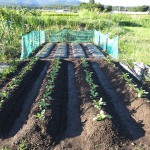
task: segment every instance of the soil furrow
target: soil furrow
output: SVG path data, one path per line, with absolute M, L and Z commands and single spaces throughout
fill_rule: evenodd
M 102 86 L 103 86 L 104 90 L 106 93 L 108 97 L 112 103 L 117 113 L 120 118 L 121 122 L 122 120 L 122 125 L 124 126 L 132 140 L 134 140 L 138 139 L 143 136 L 144 136 L 145 131 L 144 133 L 144 131 L 140 126 L 131 116 L 129 112 L 123 104 L 119 98 L 119 97 L 113 88 L 113 87 L 107 78 L 105 74 L 104 74 L 96 63 L 92 63 L 92 67 L 93 67 L 97 75 L 99 81 Z
M 9 121 L 14 120 L 15 120 L 14 125 L 10 127 L 11 129 L 10 131 L 5 133 L 5 135 L 4 140 L 1 140 L 0 143 L 0 148 L 3 145 L 7 145 L 7 143 L 14 143 L 16 139 L 17 136 L 17 138 L 21 136 L 22 130 L 21 132 L 23 126 L 26 122 L 32 105 L 34 101 L 36 96 L 37 96 L 39 90 L 42 82 L 46 74 L 49 64 L 50 63 L 46 63 L 44 66 L 44 69 L 39 69 L 43 71 L 39 72 L 39 75 L 37 74 L 35 74 L 39 76 L 37 78 L 36 76 L 34 80 L 33 77 L 30 81 L 30 82 L 24 91 L 24 92 L 19 99 L 21 99 L 22 103 L 18 104 L 18 106 L 17 106 L 12 114 L 13 115 L 8 118 L 12 119 L 7 121 L 11 122 Z M 19 116 L 15 115 L 18 114 L 18 111 L 21 111 Z M 14 117 L 18 116 L 17 117 L 17 118 Z
M 69 63 L 68 66 L 68 99 L 67 114 L 68 118 L 67 123 L 67 130 L 65 132 L 64 137 L 73 137 L 79 135 L 81 130 L 81 124 L 79 112 L 79 105 L 77 99 L 76 86 L 75 82 L 74 65 L 71 63 Z

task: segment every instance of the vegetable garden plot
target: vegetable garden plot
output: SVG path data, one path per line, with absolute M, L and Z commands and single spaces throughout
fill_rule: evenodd
M 78 97 L 78 101 L 80 105 L 80 114 L 81 122 L 83 122 L 82 127 L 81 133 L 78 135 L 74 136 L 70 138 L 68 137 L 54 148 L 55 150 L 72 148 L 73 149 L 95 149 L 95 145 L 97 145 L 97 149 L 107 149 L 111 147 L 115 147 L 115 144 L 119 146 L 119 142 L 124 140 L 122 138 L 118 137 L 118 133 L 117 128 L 113 125 L 112 127 L 112 120 L 107 119 L 100 122 L 94 121 L 93 120 L 94 116 L 98 113 L 97 109 L 93 107 L 92 100 L 90 92 L 91 90 L 86 79 L 87 79 L 86 75 L 84 70 L 88 71 L 89 67 L 85 69 L 86 68 L 82 68 L 81 62 L 80 59 L 77 59 L 73 61 L 75 66 L 75 73 L 77 89 Z M 115 124 L 119 124 L 119 122 Z
M 67 56 L 68 48 L 67 43 L 59 43 L 55 53 L 54 56 L 56 58 L 66 58 Z
M 109 60 L 88 59 L 84 58 L 70 59 L 62 60 L 58 59 L 50 60 L 50 67 L 46 66 L 44 61 L 40 61 L 31 72 L 35 75 L 29 75 L 29 83 L 25 77 L 26 89 L 22 93 L 17 102 L 11 108 L 15 108 L 7 118 L 6 125 L 3 129 L 4 129 L 2 138 L 0 142 L 0 149 L 7 145 L 11 149 L 19 149 L 22 144 L 28 149 L 50 149 L 54 150 L 67 149 L 81 149 L 85 150 L 90 149 L 108 149 L 112 148 L 125 149 L 135 149 L 139 147 L 138 143 L 142 143 L 144 148 L 149 145 L 149 119 L 150 111 L 149 107 L 144 100 L 139 102 L 135 101 L 132 98 L 132 94 L 129 89 L 128 93 L 126 94 L 127 87 L 124 87 L 124 82 L 120 81 L 116 74 L 116 70 L 112 71 L 112 64 L 105 64 Z M 121 102 L 124 108 L 125 106 L 130 116 L 128 122 L 131 122 L 130 117 L 135 121 L 134 123 L 138 125 L 137 132 L 138 134 L 141 129 L 142 134 L 133 139 L 132 138 L 133 133 L 129 133 L 130 127 L 127 130 L 126 124 L 121 120 L 126 119 L 126 115 L 120 119 L 119 115 L 122 108 L 120 107 L 116 108 L 113 104 L 112 98 L 105 89 L 104 85 L 100 82 L 98 77 L 100 74 L 96 71 L 100 69 L 94 70 L 91 61 L 96 63 L 103 71 L 107 71 L 107 74 L 114 78 L 111 82 L 111 84 L 116 86 L 122 84 L 123 88 L 119 87 L 117 89 L 118 96 L 124 94 L 121 98 L 120 96 L 116 104 Z M 10 111 L 9 103 L 4 111 Z M 145 125 L 142 127 L 139 121 L 142 119 Z M 125 105 L 130 99 L 131 106 Z M 43 72 L 44 71 L 46 75 L 43 81 L 44 76 L 39 72 Z M 112 88 L 108 87 L 107 90 L 111 92 Z M 133 109 L 137 104 L 139 108 Z M 104 82 L 105 80 L 102 75 L 101 77 Z M 48 58 L 45 63 L 48 65 Z M 13 94 L 17 95 L 17 92 L 12 94 Z M 8 102 L 14 102 L 13 100 Z M 41 86 L 39 91 L 40 84 Z
M 39 51 L 36 55 L 36 57 L 42 58 L 46 58 L 50 53 L 52 50 L 54 46 L 54 43 L 48 43 L 42 48 L 43 49 Z
M 72 43 L 73 54 L 75 58 L 86 57 L 84 52 L 81 46 L 79 45 L 81 44 L 76 43 Z
M 145 149 L 149 149 L 150 147 L 149 140 L 150 142 L 149 124 L 150 120 L 149 118 L 150 112 L 150 108 L 149 103 L 150 99 L 145 96 L 144 90 L 140 89 L 138 91 L 138 87 L 137 87 L 132 83 L 131 83 L 129 78 L 128 78 L 127 74 L 123 73 L 121 73 L 119 69 L 112 64 L 105 62 L 107 61 L 99 60 L 98 63 L 100 67 L 107 76 L 108 80 L 109 79 L 116 90 L 119 96 L 120 98 L 121 96 L 121 101 L 126 107 L 129 110 L 130 114 L 135 121 L 138 122 L 144 131 L 144 136 L 132 142 L 135 142 L 135 145 L 139 143 L 143 143 L 142 144 L 141 148 Z

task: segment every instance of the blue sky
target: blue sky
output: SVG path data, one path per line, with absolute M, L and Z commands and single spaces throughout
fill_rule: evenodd
M 107 5 L 120 6 L 133 6 L 146 5 L 150 5 L 150 0 L 95 0 L 95 2 L 101 2 L 99 3 Z M 89 0 L 79 0 L 82 2 L 89 2 Z

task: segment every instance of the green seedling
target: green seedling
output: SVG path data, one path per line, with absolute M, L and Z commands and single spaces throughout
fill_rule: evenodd
M 40 120 L 44 120 L 45 116 L 45 110 L 42 110 L 42 111 L 36 114 L 35 117 Z
M 105 61 L 109 64 L 111 63 L 111 61 L 109 57 L 105 57 Z
M 7 91 L 4 91 L 0 92 L 0 99 L 3 98 L 1 99 L 5 98 L 8 98 L 9 96 L 9 95 Z
M 21 140 L 19 146 L 19 150 L 28 150 L 28 145 L 26 141 L 27 140 Z
M 43 94 L 43 99 L 48 100 L 52 100 L 51 96 L 50 96 L 52 92 L 50 91 L 51 92 L 47 92 Z
M 120 76 L 125 80 L 128 81 L 129 79 L 129 73 L 124 73 Z
M 137 97 L 140 98 L 143 96 L 144 96 L 149 93 L 147 92 L 141 88 L 140 89 L 136 88 L 137 93 Z
M 100 110 L 102 109 L 102 106 L 106 105 L 105 101 L 104 103 L 102 98 L 100 98 L 100 100 L 96 101 L 98 100 L 93 100 L 93 103 L 94 107 Z
M 93 90 L 97 90 L 95 89 L 99 86 L 93 83 L 90 84 L 90 89 Z
M 105 114 L 103 110 L 102 111 L 101 109 L 99 114 L 96 114 L 98 115 L 94 117 L 93 120 L 93 121 L 98 120 L 96 121 L 101 121 L 105 119 L 111 119 L 113 117 L 111 115 L 107 114 Z
M 85 69 L 88 65 L 88 63 L 84 57 L 82 57 L 81 60 L 82 65 Z
M 90 90 L 90 95 L 91 93 L 92 98 L 95 98 L 93 99 L 97 98 L 98 94 L 95 90 Z
M 91 72 L 84 70 L 86 74 L 86 81 L 89 82 L 92 80 L 92 72 Z
M 9 93 L 5 91 L 1 91 L 3 92 L 0 92 L 0 110 L 2 108 L 5 101 L 5 100 L 9 98 Z
M 39 102 L 39 106 L 40 110 L 42 110 L 46 109 L 47 105 L 48 106 L 50 105 L 43 99 Z
M 46 91 L 50 91 L 56 86 L 52 85 L 47 85 L 46 87 Z
M 5 146 L 0 149 L 1 150 L 10 150 L 12 149 L 6 146 Z

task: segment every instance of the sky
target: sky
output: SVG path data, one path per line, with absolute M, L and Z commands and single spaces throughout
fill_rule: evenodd
M 105 5 L 120 6 L 133 6 L 146 5 L 150 5 L 150 0 L 95 0 L 95 2 L 100 2 L 100 3 Z M 89 0 L 79 0 L 82 2 L 89 2 Z

